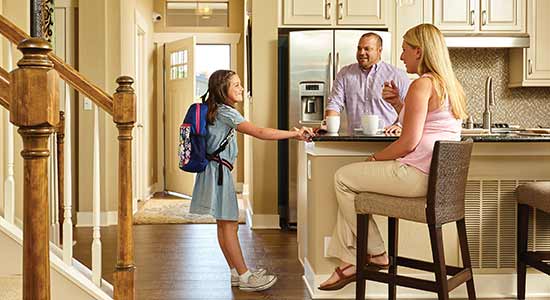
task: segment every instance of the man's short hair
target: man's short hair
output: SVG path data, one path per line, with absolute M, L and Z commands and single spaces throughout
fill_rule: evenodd
M 383 44 L 382 38 L 377 34 L 373 32 L 369 32 L 364 34 L 363 34 L 360 39 L 360 40 L 364 38 L 375 38 L 377 41 L 377 45 L 380 47 L 378 48 L 382 48 Z

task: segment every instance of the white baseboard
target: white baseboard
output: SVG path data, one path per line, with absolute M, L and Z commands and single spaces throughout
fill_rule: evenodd
M 277 214 L 254 214 L 249 201 L 248 206 L 246 212 L 246 222 L 249 228 L 253 229 L 280 229 L 280 216 Z
M 116 225 L 118 222 L 118 211 L 107 211 L 105 212 L 101 212 L 100 219 L 100 226 L 107 226 Z M 76 227 L 93 227 L 93 212 L 77 212 L 77 218 Z
M 474 269 L 474 279 L 476 294 L 476 298 L 490 298 L 499 299 L 516 297 L 516 275 L 513 269 L 507 273 L 491 274 L 478 273 Z M 332 274 L 315 274 L 307 258 L 304 258 L 304 271 L 303 280 L 312 299 L 355 299 L 355 283 L 352 283 L 340 290 L 336 291 L 322 291 L 317 289 L 321 282 L 327 279 Z M 550 286 L 548 283 L 548 275 L 538 272 L 528 272 L 527 276 L 526 297 L 540 298 L 545 297 L 550 297 Z M 436 299 L 438 294 L 407 288 L 397 287 L 397 297 L 400 299 L 408 298 L 423 299 Z M 371 281 L 367 281 L 366 292 L 366 298 L 371 299 L 387 299 L 387 285 Z M 450 293 L 450 298 L 468 298 L 466 285 L 462 284 Z M 433 274 L 425 273 L 412 274 L 416 278 L 434 281 Z M 402 273 L 402 275 L 411 275 L 407 273 Z
M 147 195 L 148 195 L 145 200 L 149 200 L 154 194 L 154 193 L 163 191 L 162 187 L 161 186 L 160 182 L 158 182 L 152 185 L 147 188 Z

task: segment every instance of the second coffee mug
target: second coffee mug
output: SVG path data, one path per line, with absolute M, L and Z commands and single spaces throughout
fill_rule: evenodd
M 326 119 L 327 132 L 330 133 L 338 133 L 340 125 L 340 116 L 327 116 Z
M 377 133 L 382 126 L 380 124 L 382 120 L 380 119 L 378 115 L 364 115 L 362 118 L 362 123 L 363 133 L 369 135 L 373 135 L 377 134 Z

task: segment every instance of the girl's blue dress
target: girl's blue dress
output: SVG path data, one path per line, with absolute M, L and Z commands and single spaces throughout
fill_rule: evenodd
M 219 168 L 218 163 L 214 161 L 210 161 L 204 171 L 197 174 L 195 181 L 191 204 L 190 208 L 190 212 L 196 214 L 207 214 L 212 215 L 215 219 L 237 221 L 239 214 L 238 204 L 231 172 L 227 167 L 223 167 L 223 185 L 217 185 Z M 237 125 L 245 121 L 242 115 L 235 109 L 227 105 L 223 104 L 218 107 L 217 116 L 213 125 L 208 125 L 207 148 L 207 153 L 213 153 L 220 145 L 222 141 L 227 135 L 231 128 L 236 129 Z M 224 151 L 220 153 L 220 157 L 234 165 L 238 152 L 238 148 L 235 134 Z

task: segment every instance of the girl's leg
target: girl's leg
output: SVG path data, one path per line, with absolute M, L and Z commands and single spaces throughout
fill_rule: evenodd
M 236 268 L 239 274 L 244 274 L 248 269 L 244 260 L 237 233 L 238 229 L 238 221 L 232 221 L 218 220 L 218 236 L 222 236 L 223 240 L 223 247 L 221 242 L 220 245 L 228 263 L 230 263 L 232 267 Z
M 217 220 L 217 236 L 219 245 L 226 260 L 230 269 L 234 269 L 234 265 L 232 261 L 226 246 L 225 245 L 225 238 L 223 232 L 223 225 L 221 220 Z

